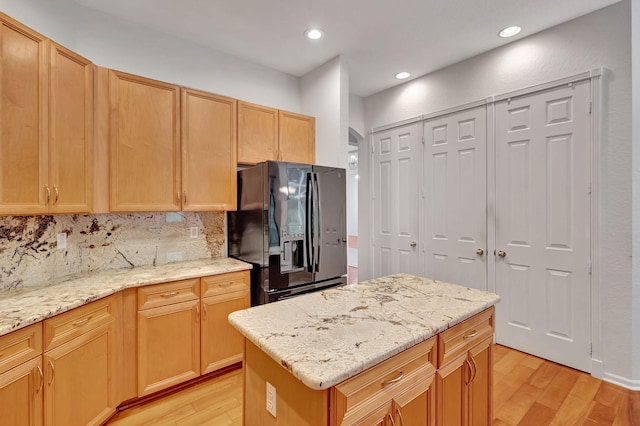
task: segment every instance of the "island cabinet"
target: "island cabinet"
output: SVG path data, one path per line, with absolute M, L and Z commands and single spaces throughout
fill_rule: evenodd
M 116 360 L 117 356 L 116 323 L 118 316 L 118 307 L 117 296 L 113 295 L 48 319 L 43 322 L 44 355 L 43 353 L 44 377 L 45 425 L 97 425 L 102 423 L 114 413 L 118 404 L 116 397 Z
M 435 425 L 435 391 L 434 382 L 436 359 L 436 338 L 433 337 L 379 364 L 332 388 L 331 393 L 332 412 L 331 425 L 388 425 Z
M 86 213 L 91 211 L 93 179 L 92 175 L 93 66 L 90 61 L 50 41 L 41 35 L 5 15 L 0 14 L 0 30 L 2 82 L 0 82 L 0 120 L 2 124 L 0 135 L 0 214 Z
M 43 425 L 43 385 L 44 381 L 42 366 L 42 327 L 39 323 L 0 337 L 0 425 L 27 426 Z
M 238 164 L 256 164 L 263 161 L 275 160 L 313 164 L 315 160 L 315 118 L 242 101 L 238 101 Z
M 244 425 L 259 425 L 356 426 L 487 425 L 492 424 L 492 349 L 494 308 L 491 306 L 483 311 L 436 335 L 358 374 L 327 389 L 312 389 L 288 372 L 285 359 L 280 364 L 246 338 Z M 275 388 L 275 416 L 265 408 L 267 382 Z
M 493 325 L 493 309 L 489 309 L 461 323 L 442 333 L 439 338 L 437 384 L 437 416 L 439 425 L 482 425 L 491 424 L 492 420 L 491 402 L 492 388 L 492 353 Z

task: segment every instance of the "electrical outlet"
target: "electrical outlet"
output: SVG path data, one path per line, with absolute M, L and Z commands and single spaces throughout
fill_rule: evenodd
M 66 249 L 67 247 L 67 234 L 65 233 L 60 233 L 58 234 L 57 235 L 57 249 Z
M 199 230 L 199 228 L 197 227 L 190 227 L 190 238 L 198 238 Z
M 266 409 L 275 419 L 276 415 L 276 388 L 268 382 L 266 382 Z
M 183 259 L 183 253 L 181 252 L 168 252 L 167 255 L 167 262 L 169 263 L 173 262 L 182 261 Z

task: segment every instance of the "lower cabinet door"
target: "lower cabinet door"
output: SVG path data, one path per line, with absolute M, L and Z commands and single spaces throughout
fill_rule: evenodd
M 227 319 L 229 313 L 250 307 L 250 294 L 248 290 L 245 290 L 202 299 L 201 359 L 201 373 L 205 374 L 242 361 L 244 352 L 244 337 L 233 327 L 229 323 Z
M 468 421 L 468 398 L 467 385 L 471 377 L 471 368 L 469 364 L 467 355 L 466 353 L 452 360 L 440 368 L 436 374 L 436 403 L 437 407 L 436 411 L 437 421 L 437 425 L 466 425 Z
M 114 413 L 116 408 L 115 367 L 116 340 L 115 335 L 115 322 L 111 322 L 83 334 L 51 350 L 44 353 L 44 376 L 45 412 L 47 425 L 99 425 Z
M 435 374 L 413 386 L 397 396 L 393 398 L 393 414 L 395 425 L 402 426 L 431 426 L 435 425 Z
M 492 423 L 492 376 L 491 372 L 493 360 L 492 357 L 492 339 L 487 339 L 470 350 L 471 360 L 473 364 L 473 375 L 469 386 L 470 416 L 470 424 L 474 426 L 488 425 Z
M 0 425 L 25 426 L 41 426 L 43 422 L 43 394 L 42 357 L 38 356 L 0 375 Z
M 138 311 L 138 396 L 144 396 L 200 376 L 200 300 L 192 300 L 149 309 Z

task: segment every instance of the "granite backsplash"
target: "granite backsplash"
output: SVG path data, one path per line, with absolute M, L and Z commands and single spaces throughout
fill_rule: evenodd
M 10 216 L 0 217 L 0 292 L 41 284 L 48 280 L 72 274 L 132 267 L 164 264 L 176 261 L 220 257 L 225 256 L 225 214 L 217 212 L 194 213 L 190 212 L 175 213 L 151 213 L 35 216 Z M 67 234 L 67 247 L 63 249 L 57 247 L 57 236 L 60 232 Z M 197 237 L 193 238 L 191 230 L 197 227 Z

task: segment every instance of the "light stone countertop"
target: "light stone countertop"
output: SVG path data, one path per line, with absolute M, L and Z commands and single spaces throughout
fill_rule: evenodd
M 231 313 L 228 319 L 243 335 L 310 388 L 318 390 L 331 387 L 399 353 L 496 304 L 500 297 L 495 294 L 406 274 L 398 274 L 352 285 L 331 289 Z
M 0 293 L 0 336 L 61 313 L 129 288 L 205 276 L 252 269 L 251 265 L 232 258 L 216 258 L 172 263 L 162 265 L 110 270 L 94 273 L 73 275 L 45 283 L 40 286 L 31 286 Z

